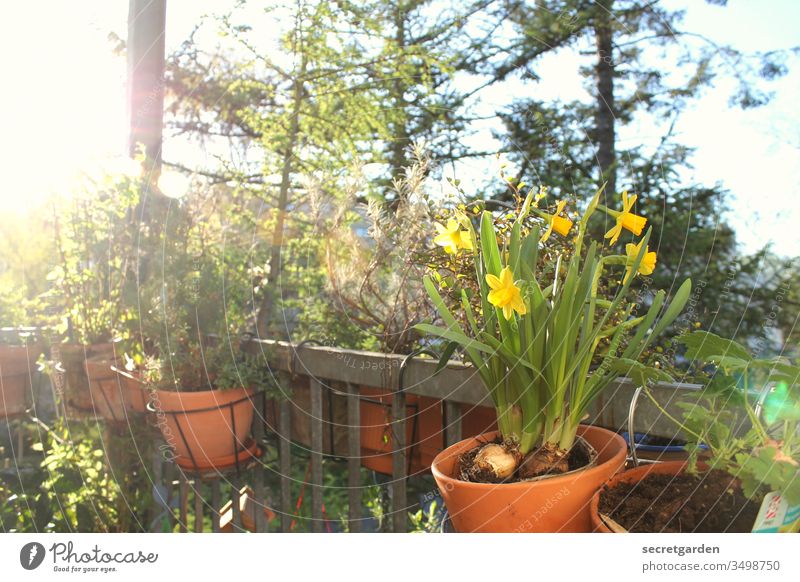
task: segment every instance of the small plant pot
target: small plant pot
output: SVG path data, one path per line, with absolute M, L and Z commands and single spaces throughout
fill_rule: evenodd
M 599 511 L 600 495 L 604 489 L 611 489 L 621 483 L 639 482 L 647 476 L 653 474 L 678 475 L 686 468 L 686 461 L 668 461 L 661 463 L 643 465 L 620 473 L 608 481 L 605 485 L 596 491 L 591 501 L 590 508 L 593 531 L 600 533 L 613 533 L 621 531 L 621 527 L 606 516 L 601 516 Z
M 99 362 L 113 362 L 115 357 L 112 343 L 103 343 L 90 345 L 72 344 L 62 344 L 58 346 L 61 366 L 64 371 L 64 403 L 68 413 L 79 416 L 96 413 L 96 396 L 103 397 L 99 393 L 93 394 L 87 374 L 86 363 L 90 361 Z
M 35 362 L 43 351 L 40 345 L 30 345 L 28 346 L 0 346 L 0 419 L 11 418 L 24 414 L 27 408 L 26 397 L 32 390 L 32 379 L 36 371 Z
M 123 388 L 122 382 L 110 362 L 87 360 L 85 364 L 87 380 L 94 413 L 99 417 L 112 422 L 125 422 L 127 418 Z
M 148 409 L 156 415 L 156 422 L 167 444 L 174 452 L 176 462 L 184 468 L 194 470 L 219 469 L 235 465 L 256 453 L 257 448 L 249 437 L 254 413 L 254 390 L 249 388 L 237 388 L 223 391 L 213 390 L 190 392 L 154 391 Z
M 627 449 L 625 442 L 617 433 L 597 427 L 581 425 L 577 433 L 599 453 L 595 466 L 560 476 L 526 482 L 491 484 L 466 482 L 454 477 L 457 460 L 464 453 L 481 444 L 497 437 L 499 433 L 489 433 L 477 438 L 466 439 L 450 447 L 437 456 L 432 467 L 432 472 L 445 503 L 454 529 L 459 533 L 476 532 L 520 532 L 524 533 L 543 532 L 591 532 L 592 523 L 589 507 L 593 493 L 624 466 Z
M 125 408 L 129 413 L 142 414 L 147 413 L 147 404 L 149 400 L 149 391 L 143 381 L 136 375 L 117 368 L 112 366 L 112 370 L 118 377 L 120 384 Z
M 362 465 L 376 472 L 388 475 L 393 473 L 392 452 L 394 448 L 391 414 L 393 395 L 390 391 L 364 386 L 360 390 L 361 451 L 362 457 Z M 428 471 L 433 460 L 443 447 L 442 402 L 432 398 L 413 395 L 407 395 L 406 400 L 405 423 L 406 433 L 405 438 L 408 463 L 407 470 L 409 474 L 418 474 Z
M 443 400 L 410 394 L 406 396 L 406 450 L 409 462 L 407 469 L 409 476 L 428 472 L 434 459 L 444 449 L 445 421 Z M 392 450 L 393 452 L 391 412 L 393 394 L 389 391 L 362 385 L 360 406 L 362 465 L 376 472 L 388 475 L 393 475 Z M 469 437 L 496 430 L 496 412 L 492 407 L 462 405 L 462 433 Z
M 605 491 L 612 490 L 617 486 L 626 483 L 630 484 L 639 483 L 651 475 L 666 475 L 672 477 L 679 477 L 685 470 L 688 464 L 684 461 L 670 461 L 661 463 L 640 466 L 618 474 L 611 479 L 593 495 L 590 506 L 593 531 L 601 533 L 620 533 L 625 531 L 624 526 L 616 522 L 608 516 L 600 513 L 601 496 Z M 648 508 L 657 507 L 657 498 L 647 502 Z M 698 462 L 698 468 L 702 471 L 707 469 L 707 465 Z M 752 519 L 747 524 L 754 523 L 757 507 L 753 512 Z M 739 481 L 734 479 L 734 489 L 739 490 Z M 719 498 L 715 496 L 713 506 L 717 506 Z M 685 500 L 680 500 L 680 508 L 685 504 Z M 721 503 L 719 509 L 723 508 Z M 738 517 L 741 512 L 737 512 Z M 742 516 L 746 515 L 745 511 Z

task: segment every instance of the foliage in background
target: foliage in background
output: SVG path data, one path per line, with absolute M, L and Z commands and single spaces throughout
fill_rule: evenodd
M 741 480 L 744 493 L 751 499 L 775 490 L 785 496 L 791 505 L 800 504 L 800 436 L 797 430 L 800 419 L 800 398 L 797 391 L 800 384 L 800 367 L 783 357 L 769 358 L 754 358 L 747 348 L 736 342 L 709 332 L 697 331 L 677 338 L 687 349 L 687 357 L 698 366 L 713 366 L 707 385 L 698 401 L 693 403 L 683 402 L 678 404 L 684 411 L 683 419 L 676 421 L 691 438 L 688 444 L 691 470 L 697 471 L 698 456 L 705 451 L 700 445 L 705 445 L 709 450 L 702 460 L 712 469 L 720 469 Z M 762 403 L 763 412 L 759 415 L 756 411 L 763 389 L 774 383 Z
M 142 183 L 137 177 L 124 175 L 108 175 L 95 178 L 85 175 L 83 184 L 72 192 L 70 197 L 53 202 L 52 223 L 57 256 L 56 263 L 48 275 L 52 287 L 42 296 L 50 313 L 56 314 L 55 331 L 81 344 L 91 344 L 107 342 L 126 331 L 127 324 L 135 315 L 123 304 L 123 299 L 133 293 L 132 284 L 136 279 L 137 256 L 135 243 L 137 236 L 135 209 L 140 200 Z
M 133 434 L 115 435 L 98 427 L 96 423 L 71 421 L 68 425 L 57 426 L 39 442 L 33 445 L 34 455 L 40 459 L 40 466 L 32 471 L 27 467 L 22 468 L 12 482 L 0 486 L 0 494 L 6 495 L 0 504 L 0 518 L 5 531 L 46 532 L 114 532 L 147 531 L 147 511 L 150 501 L 150 477 L 142 470 L 152 453 L 141 427 L 129 426 Z
M 359 175 L 354 176 L 352 190 L 330 213 L 326 209 L 329 203 L 319 192 L 312 206 L 319 207 L 317 229 L 325 245 L 325 263 L 328 279 L 327 284 L 333 309 L 337 310 L 355 326 L 371 336 L 376 350 L 388 353 L 409 353 L 417 347 L 419 338 L 414 325 L 434 316 L 435 312 L 427 299 L 422 283 L 433 214 L 437 205 L 425 188 L 429 172 L 429 160 L 423 144 L 415 144 L 410 151 L 412 162 L 406 169 L 403 176 L 395 180 L 396 197 L 392 208 L 374 199 L 365 205 L 357 203 L 357 192 L 365 186 Z
M 719 44 L 702 34 L 683 30 L 684 10 L 671 10 L 665 3 L 642 0 L 541 0 L 508 4 L 506 15 L 515 32 L 509 38 L 499 37 L 484 48 L 487 59 L 478 69 L 499 79 L 517 75 L 533 91 L 521 93 L 501 115 L 504 127 L 494 133 L 516 165 L 516 179 L 527 175 L 551 185 L 559 197 L 591 191 L 598 181 L 608 181 L 607 197 L 626 190 L 639 195 L 637 212 L 649 217 L 659 236 L 650 243 L 658 251 L 661 268 L 652 278 L 656 288 L 669 288 L 687 276 L 702 290 L 693 298 L 694 320 L 721 334 L 746 338 L 764 337 L 762 313 L 768 313 L 782 284 L 793 276 L 774 265 L 779 259 L 766 250 L 751 256 L 742 255 L 726 216 L 728 193 L 719 186 L 692 182 L 692 147 L 677 141 L 678 121 L 691 103 L 722 80 L 731 80 L 730 105 L 747 109 L 770 102 L 769 81 L 785 75 L 788 51 L 745 53 L 732 46 Z M 543 57 L 557 50 L 572 50 L 583 56 L 578 73 L 583 77 L 587 98 L 573 101 L 543 100 L 535 96 L 537 68 Z M 783 338 L 768 337 L 770 350 L 790 339 L 791 313 L 783 309 L 773 327 L 784 332 Z M 627 139 L 626 129 L 655 125 L 654 140 Z

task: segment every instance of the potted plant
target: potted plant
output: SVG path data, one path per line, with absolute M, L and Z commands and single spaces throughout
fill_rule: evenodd
M 793 392 L 800 378 L 800 367 L 783 358 L 754 358 L 742 344 L 704 331 L 695 331 L 677 339 L 688 347 L 686 357 L 703 366 L 713 365 L 713 374 L 697 403 L 679 403 L 685 413 L 680 421 L 662 409 L 662 413 L 673 419 L 688 437 L 689 462 L 674 461 L 634 469 L 618 475 L 596 494 L 592 502 L 593 525 L 597 531 L 650 531 L 665 532 L 688 531 L 707 532 L 798 531 L 800 527 L 800 439 L 797 428 L 800 417 L 800 402 Z
M 331 327 L 337 331 L 337 347 L 365 348 L 385 354 L 409 354 L 420 348 L 420 335 L 414 324 L 431 319 L 436 313 L 426 296 L 422 281 L 431 254 L 428 242 L 435 215 L 443 205 L 425 190 L 425 178 L 430 172 L 430 159 L 421 143 L 415 143 L 408 149 L 412 162 L 393 184 L 397 200 L 389 207 L 372 201 L 365 209 L 359 201 L 371 185 L 360 174 L 348 183 L 347 195 L 332 203 L 335 208 L 330 212 L 323 203 L 315 205 L 326 210 L 315 217 L 314 239 L 322 241 L 328 295 L 327 308 L 337 313 L 343 323 Z M 359 386 L 361 431 L 360 437 L 362 465 L 380 474 L 392 475 L 393 471 L 392 452 L 395 447 L 393 434 L 396 429 L 391 417 L 394 389 L 389 386 L 363 386 Z M 444 447 L 444 402 L 438 398 L 406 394 L 405 425 L 409 475 L 429 471 L 433 459 Z M 462 426 L 464 434 L 472 436 L 484 432 L 493 425 L 493 409 L 481 406 L 463 406 Z
M 227 242 L 233 231 L 218 231 L 207 226 L 219 220 L 218 207 L 226 198 L 210 191 L 207 198 L 192 195 L 172 206 L 162 225 L 152 229 L 158 233 L 143 252 L 147 259 L 147 269 L 138 290 L 139 310 L 135 340 L 124 341 L 125 375 L 120 374 L 120 383 L 126 387 L 144 386 L 148 391 L 147 406 L 165 441 L 163 453 L 184 468 L 196 471 L 213 471 L 243 463 L 258 454 L 258 447 L 250 435 L 257 393 L 271 385 L 270 371 L 259 357 L 247 353 L 240 344 L 239 334 L 251 326 L 253 292 L 252 279 L 245 266 L 248 260 L 237 247 Z
M 24 414 L 27 408 L 27 396 L 32 390 L 32 380 L 36 370 L 36 362 L 43 350 L 41 345 L 35 341 L 33 334 L 29 331 L 7 328 L 0 331 L 0 419 L 7 419 Z
M 243 352 L 238 346 L 211 337 L 202 342 L 180 340 L 157 359 L 149 359 L 142 379 L 152 391 L 148 408 L 156 417 L 156 422 L 178 465 L 190 470 L 216 470 L 242 463 L 257 455 L 257 445 L 250 436 L 256 393 L 268 387 L 268 374 L 256 357 Z
M 649 250 L 650 230 L 636 243 L 627 244 L 625 254 L 603 254 L 596 241 L 584 246 L 589 221 L 599 207 L 614 217 L 615 226 L 606 234 L 613 246 L 624 228 L 640 235 L 647 220 L 632 213 L 635 197 L 623 196 L 624 209 L 618 212 L 598 206 L 602 188 L 594 195 L 579 221 L 574 239 L 551 254 L 544 245 L 554 231 L 566 237 L 575 225 L 562 213 L 566 203 L 560 201 L 552 213 L 538 207 L 547 190 L 531 191 L 523 200 L 514 186 L 519 210 L 496 221 L 488 210 L 482 213 L 477 231 L 467 213 L 459 212 L 440 229 L 435 242 L 474 271 L 474 276 L 453 279 L 461 288 L 461 312 L 455 314 L 448 308 L 432 278 L 425 278 L 425 286 L 445 325 L 419 324 L 419 330 L 461 347 L 491 395 L 496 409 L 499 431 L 459 442 L 438 455 L 431 467 L 456 531 L 590 531 L 589 503 L 595 490 L 624 465 L 626 446 L 620 435 L 597 427 L 580 425 L 591 403 L 610 383 L 625 374 L 639 378 L 656 378 L 663 374 L 636 361 L 645 349 L 678 316 L 689 296 L 692 283 L 684 281 L 670 305 L 665 308 L 665 291 L 656 292 L 643 315 L 635 316 L 636 304 L 627 298 L 635 275 L 652 273 L 657 255 Z M 462 278 L 473 286 L 458 283 Z
M 50 310 L 59 314 L 54 327 L 67 341 L 53 346 L 51 358 L 65 376 L 63 400 L 68 412 L 88 413 L 109 419 L 118 419 L 122 410 L 119 389 L 111 367 L 117 360 L 112 341 L 126 336 L 126 324 L 133 320 L 133 312 L 123 304 L 123 296 L 130 291 L 135 254 L 133 209 L 139 200 L 141 184 L 136 177 L 123 175 L 106 175 L 98 177 L 84 176 L 83 188 L 54 206 L 53 221 L 56 249 L 60 260 L 48 275 L 53 287 L 44 296 Z

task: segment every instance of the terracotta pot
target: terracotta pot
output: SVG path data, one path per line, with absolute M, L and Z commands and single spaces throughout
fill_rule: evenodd
M 114 362 L 114 353 L 113 344 L 109 343 L 88 345 L 74 344 L 62 344 L 58 346 L 59 359 L 64 370 L 64 403 L 68 410 L 89 413 L 95 413 L 95 400 L 94 396 L 100 396 L 100 394 L 93 395 L 90 387 L 85 365 L 88 360 Z
M 127 419 L 122 382 L 109 361 L 86 360 L 85 364 L 86 374 L 93 411 L 98 416 L 110 421 L 126 421 Z
M 32 391 L 32 378 L 36 370 L 35 362 L 43 350 L 39 344 L 25 346 L 0 346 L 0 418 L 9 418 L 23 414 L 26 409 L 26 395 Z
M 456 532 L 590 532 L 592 527 L 589 506 L 593 493 L 624 466 L 627 451 L 625 442 L 618 434 L 598 427 L 581 425 L 577 433 L 596 449 L 598 454 L 597 465 L 571 474 L 534 481 L 505 484 L 486 484 L 465 482 L 453 477 L 456 462 L 461 454 L 484 442 L 494 439 L 498 433 L 489 433 L 477 438 L 466 439 L 446 449 L 433 462 L 432 471 Z
M 130 413 L 142 414 L 147 412 L 147 404 L 150 398 L 148 388 L 138 376 L 138 372 L 130 373 L 112 366 L 112 370 L 118 377 L 121 388 L 124 405 L 126 410 Z
M 152 407 L 157 417 L 157 423 L 167 444 L 173 449 L 178 463 L 186 468 L 197 469 L 221 468 L 232 464 L 245 453 L 247 457 L 254 451 L 253 444 L 249 436 L 254 413 L 254 390 L 249 388 L 236 388 L 224 391 L 212 390 L 189 392 L 155 391 L 152 396 Z
M 360 390 L 361 397 L 360 401 L 361 441 L 362 465 L 374 471 L 389 475 L 393 472 L 392 453 L 394 446 L 392 435 L 391 412 L 393 396 L 390 391 L 361 385 Z M 433 398 L 408 394 L 406 398 L 406 438 L 409 475 L 428 471 L 433 460 L 443 447 L 442 401 Z
M 613 533 L 611 529 L 604 523 L 599 514 L 599 503 L 602 490 L 608 488 L 612 488 L 621 483 L 637 482 L 643 480 L 647 475 L 654 474 L 659 474 L 678 475 L 686 468 L 686 461 L 668 461 L 662 463 L 643 465 L 636 468 L 625 471 L 616 475 L 607 482 L 604 487 L 598 488 L 591 499 L 590 508 L 592 524 L 592 530 L 601 533 Z
M 445 423 L 442 400 L 410 394 L 406 396 L 406 439 L 409 462 L 407 469 L 411 475 L 428 472 L 434 459 L 444 449 Z M 360 404 L 362 465 L 376 472 L 388 475 L 393 474 L 392 452 L 393 448 L 391 419 L 392 392 L 385 390 L 361 385 L 360 392 L 362 397 Z M 462 405 L 462 435 L 470 437 L 496 430 L 496 414 L 493 407 Z
M 335 456 L 346 456 L 348 449 L 348 439 L 347 402 L 346 397 L 323 388 L 322 397 L 323 454 Z M 312 419 L 311 406 L 311 393 L 309 376 L 301 376 L 284 380 L 288 383 L 287 397 L 290 412 L 291 440 L 309 449 L 311 448 Z M 275 399 L 267 399 L 265 403 L 265 430 L 275 433 L 279 432 L 279 421 L 280 401 Z

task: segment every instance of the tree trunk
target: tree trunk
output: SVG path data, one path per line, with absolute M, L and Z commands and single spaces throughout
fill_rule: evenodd
M 273 313 L 277 295 L 280 291 L 282 266 L 281 255 L 291 179 L 291 173 L 299 132 L 300 110 L 303 98 L 303 87 L 302 80 L 305 74 L 306 64 L 303 59 L 298 76 L 294 80 L 292 108 L 290 126 L 287 145 L 284 153 L 280 187 L 276 209 L 276 221 L 271 242 L 270 255 L 268 267 L 268 285 L 264 293 L 258 312 L 256 325 L 259 338 L 268 338 L 269 324 Z
M 151 179 L 152 183 L 156 183 L 161 166 L 161 158 L 164 94 L 165 28 L 166 0 L 131 0 L 129 5 L 127 50 L 128 86 L 128 97 L 127 101 L 129 124 L 128 149 L 130 157 L 136 155 L 138 146 L 143 145 L 147 161 L 146 170 L 152 174 Z
M 615 122 L 615 113 L 613 85 L 614 81 L 613 41 L 612 25 L 613 21 L 613 0 L 600 0 L 596 6 L 596 15 L 594 21 L 594 28 L 597 52 L 597 60 L 595 68 L 597 97 L 595 113 L 595 126 L 596 156 L 601 182 L 607 182 L 605 193 L 612 196 L 616 191 Z
M 392 133 L 393 140 L 390 152 L 391 175 L 393 179 L 399 179 L 407 163 L 405 151 L 409 144 L 410 140 L 407 124 L 408 120 L 406 113 L 407 107 L 405 100 L 406 82 L 399 70 L 392 83 L 392 100 L 395 114 L 398 120 L 395 124 Z M 394 19 L 395 23 L 395 49 L 401 61 L 401 66 L 405 67 L 406 29 L 406 10 L 403 0 L 398 0 L 395 9 Z

